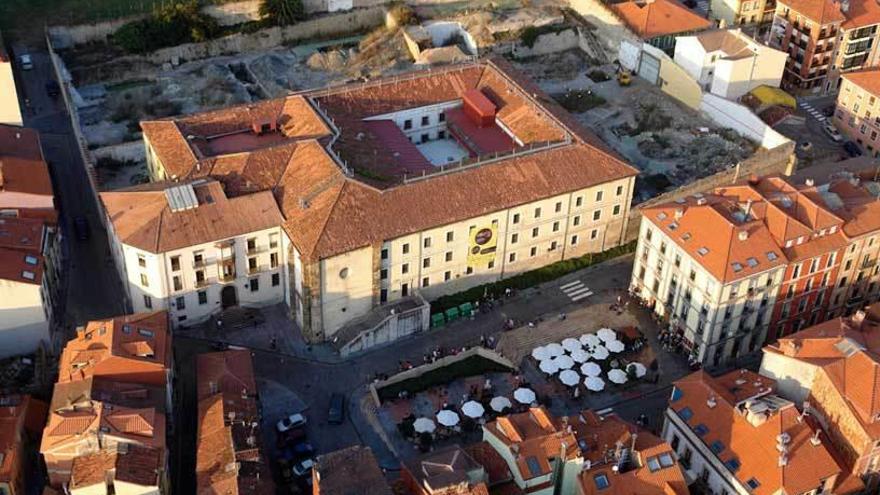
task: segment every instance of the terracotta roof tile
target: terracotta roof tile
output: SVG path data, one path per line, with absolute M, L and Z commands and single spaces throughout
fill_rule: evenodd
M 542 407 L 530 408 L 528 412 L 501 416 L 485 425 L 484 429 L 510 448 L 510 454 L 515 460 L 515 467 L 523 480 L 530 480 L 547 474 L 552 470 L 548 459 L 558 457 L 564 445 L 568 447 L 566 458 L 570 459 L 580 456 L 574 434 L 568 431 L 562 426 Z
M 112 479 L 145 487 L 159 487 L 159 471 L 163 468 L 161 451 L 154 449 L 129 446 L 123 452 L 112 450 L 105 450 L 77 457 L 73 461 L 69 489 L 81 489 L 95 485 L 106 486 Z
M 355 492 L 361 495 L 391 495 L 392 492 L 377 461 L 369 447 L 354 446 L 318 456 L 315 463 L 313 482 L 314 492 L 323 495 L 348 495 Z
M 692 32 L 711 28 L 713 24 L 708 20 L 701 17 L 680 3 L 674 0 L 631 0 L 608 5 L 632 31 L 643 39 L 649 39 L 661 36 Z
M 283 218 L 270 192 L 264 191 L 228 199 L 217 181 L 211 181 L 204 183 L 193 183 L 196 194 L 201 200 L 196 208 L 179 211 L 172 211 L 167 199 L 164 187 L 171 187 L 179 184 L 159 184 L 160 190 L 145 191 L 137 189 L 101 193 L 101 197 L 116 234 L 121 242 L 155 254 L 194 245 L 223 240 L 247 233 L 279 226 L 283 223 Z
M 842 77 L 853 84 L 874 95 L 880 98 L 880 69 L 873 68 L 871 69 L 863 70 L 852 72 L 842 74 Z
M 840 8 L 840 4 L 832 0 L 780 0 L 779 4 L 789 7 L 793 11 L 803 16 L 820 25 L 845 21 L 846 19 Z M 856 0 L 854 3 L 863 0 Z
M 845 14 L 846 20 L 841 26 L 846 29 L 856 29 L 873 25 L 880 24 L 880 4 L 874 0 L 852 0 L 849 4 L 849 9 Z

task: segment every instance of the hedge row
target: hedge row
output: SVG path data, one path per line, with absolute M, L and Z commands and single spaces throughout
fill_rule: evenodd
M 481 375 L 493 372 L 508 372 L 512 370 L 495 361 L 478 355 L 474 355 L 456 363 L 450 364 L 425 373 L 417 377 L 412 378 L 386 386 L 377 390 L 378 395 L 381 401 L 397 398 L 400 392 L 405 391 L 412 396 L 433 386 L 446 385 L 460 378 Z
M 521 290 L 554 280 L 568 274 L 625 254 L 634 253 L 636 246 L 636 240 L 627 244 L 613 248 L 603 252 L 594 254 L 588 254 L 581 257 L 564 260 L 502 280 L 496 282 L 480 285 L 458 293 L 443 296 L 431 302 L 431 313 L 439 313 L 467 302 L 472 303 L 481 299 L 484 295 L 499 296 L 508 288 Z

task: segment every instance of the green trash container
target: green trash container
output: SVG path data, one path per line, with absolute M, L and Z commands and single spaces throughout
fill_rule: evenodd
M 437 328 L 441 327 L 445 325 L 445 318 L 443 313 L 436 313 L 431 316 L 431 328 Z
M 464 317 L 470 317 L 473 313 L 473 306 L 471 303 L 467 302 L 462 304 L 458 306 L 461 316 Z
M 460 313 L 458 308 L 456 307 L 452 307 L 454 308 L 450 308 L 445 311 L 446 320 L 447 322 L 451 322 L 456 320 L 460 317 Z

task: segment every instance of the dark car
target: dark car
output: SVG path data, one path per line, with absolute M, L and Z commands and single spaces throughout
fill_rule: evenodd
M 328 418 L 327 420 L 329 424 L 342 424 L 344 420 L 344 407 L 345 403 L 344 396 L 341 394 L 335 393 L 331 395 L 329 408 L 328 409 Z
M 852 141 L 848 141 L 844 143 L 843 147 L 846 152 L 850 157 L 854 157 L 861 156 L 862 152 L 858 145 Z
M 277 447 L 281 449 L 303 442 L 307 436 L 304 428 L 298 427 L 300 428 L 294 428 L 278 433 L 277 440 Z
M 314 448 L 310 443 L 303 441 L 287 446 L 280 450 L 279 457 L 286 460 L 297 460 L 314 457 L 315 452 Z
M 60 94 L 60 87 L 58 83 L 53 80 L 49 80 L 45 85 L 46 91 L 48 96 L 52 98 L 57 98 Z
M 86 218 L 82 216 L 76 216 L 73 221 L 73 225 L 76 238 L 80 241 L 87 241 L 90 236 L 89 226 L 88 222 Z

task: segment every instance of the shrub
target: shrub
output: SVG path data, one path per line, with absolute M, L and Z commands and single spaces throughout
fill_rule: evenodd
M 522 30 L 520 34 L 520 40 L 522 44 L 531 49 L 539 37 L 544 34 L 557 33 L 567 30 L 569 27 L 563 24 L 564 25 L 549 25 L 538 27 L 530 26 Z
M 610 78 L 603 70 L 594 69 L 587 74 L 590 79 L 595 82 L 604 82 L 609 80 Z
M 388 13 L 394 20 L 398 26 L 414 25 L 419 23 L 419 19 L 416 15 L 414 10 L 403 2 L 395 2 L 389 6 Z
M 396 399 L 401 391 L 407 391 L 410 396 L 434 386 L 447 384 L 459 378 L 480 375 L 491 372 L 507 372 L 511 370 L 495 361 L 475 355 L 458 362 L 429 371 L 419 376 L 388 385 L 377 390 L 380 400 Z
M 132 53 L 144 53 L 166 47 L 185 43 L 205 41 L 217 35 L 220 30 L 217 23 L 213 18 L 202 13 L 199 8 L 198 0 L 185 0 L 157 6 L 149 18 L 124 24 L 113 36 L 113 41 L 125 50 Z
M 303 4 L 301 0 L 262 0 L 259 9 L 259 14 L 261 18 L 266 24 L 280 26 L 291 25 L 305 18 L 305 12 Z

